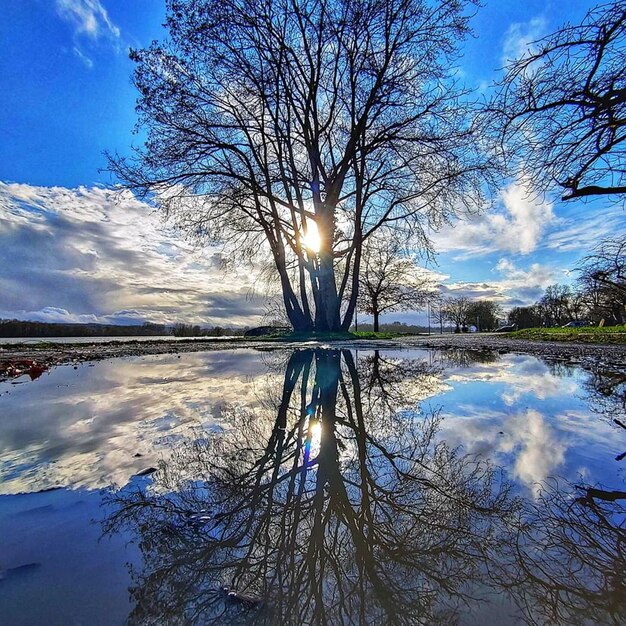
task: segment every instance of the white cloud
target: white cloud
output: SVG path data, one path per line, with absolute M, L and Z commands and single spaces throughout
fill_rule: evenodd
M 559 421 L 546 416 L 539 410 L 532 408 L 507 414 L 499 408 L 492 408 L 470 404 L 456 405 L 452 419 L 444 420 L 441 435 L 450 445 L 463 444 L 465 452 L 487 457 L 495 463 L 506 467 L 517 481 L 535 495 L 540 491 L 541 484 L 556 474 L 557 469 L 565 474 L 571 473 L 570 469 L 564 467 L 571 438 L 563 436 Z M 510 373 L 506 371 L 506 365 L 498 361 L 491 368 L 500 368 L 504 365 L 505 376 L 498 376 L 497 371 L 489 378 L 482 378 L 492 383 L 506 382 Z M 583 430 L 579 440 L 589 437 L 587 431 Z M 463 377 L 457 376 L 455 380 L 460 381 Z M 531 388 L 527 393 L 534 393 Z
M 547 286 L 558 281 L 561 277 L 555 269 L 538 263 L 532 263 L 528 269 L 520 269 L 508 258 L 501 258 L 495 267 L 495 271 L 501 274 L 502 278 L 498 283 L 500 287 L 507 295 L 505 306 L 523 306 L 532 304 L 540 298 Z
M 77 315 L 58 307 L 44 307 L 37 311 L 6 311 L 0 310 L 0 319 L 20 319 L 28 321 L 33 321 L 57 323 L 93 323 L 102 322 L 98 316 L 91 314 Z
M 525 395 L 530 394 L 541 400 L 545 400 L 549 398 L 574 397 L 578 390 L 578 382 L 570 378 L 564 378 L 551 372 L 550 368 L 543 361 L 526 359 L 520 359 L 509 371 L 509 376 L 503 375 L 500 380 L 506 379 L 507 387 L 501 394 L 502 401 L 509 407 L 514 407 L 519 404 L 521 398 Z
M 547 286 L 556 282 L 562 277 L 560 272 L 539 263 L 533 263 L 526 269 L 522 269 L 516 266 L 509 258 L 502 257 L 493 268 L 493 272 L 500 275 L 499 279 L 479 282 L 461 281 L 443 283 L 441 287 L 442 296 L 450 297 L 466 297 L 472 299 L 485 299 L 494 300 L 503 306 L 505 310 L 515 306 L 521 306 L 533 304 L 544 292 Z
M 500 191 L 494 208 L 481 214 L 467 216 L 431 234 L 432 243 L 438 252 L 448 253 L 455 262 L 496 254 L 521 255 L 541 254 L 543 258 L 556 253 L 567 255 L 568 267 L 558 269 L 559 273 L 573 268 L 572 252 L 582 257 L 602 240 L 624 230 L 626 226 L 626 212 L 622 204 L 600 198 L 586 202 L 560 202 L 556 205 L 550 198 L 540 198 L 532 193 L 528 182 L 521 180 L 510 184 Z
M 58 15 L 73 26 L 76 35 L 84 35 L 94 40 L 102 38 L 116 39 L 120 39 L 120 29 L 111 20 L 106 10 L 102 5 L 99 0 L 57 0 L 56 5 Z
M 542 265 L 538 263 L 533 263 L 527 270 L 519 269 L 509 258 L 501 258 L 496 265 L 494 269 L 504 277 L 504 283 L 507 288 L 527 286 L 535 286 L 544 288 L 553 283 L 555 278 L 555 271 L 551 268 Z
M 536 493 L 540 490 L 540 485 L 550 476 L 554 475 L 555 469 L 564 463 L 566 447 L 565 443 L 557 437 L 555 432 L 542 414 L 530 408 L 525 414 L 518 415 L 509 421 L 511 445 L 519 449 L 514 467 L 514 475 L 529 487 Z
M 185 437 L 195 437 L 218 425 L 222 407 L 226 404 L 256 408 L 265 391 L 265 384 L 271 389 L 282 382 L 280 376 L 269 373 L 263 354 L 249 350 L 244 354 L 238 351 L 185 354 L 183 362 L 174 355 L 131 359 L 119 359 L 80 365 L 76 371 L 70 367 L 58 367 L 43 376 L 23 394 L 14 388 L 2 398 L 3 410 L 0 425 L 0 494 L 17 493 L 50 487 L 71 485 L 90 489 L 126 484 L 130 476 L 167 458 L 172 452 L 172 442 Z M 115 402 L 111 401 L 111 389 L 115 389 Z
M 92 69 L 94 65 L 92 60 L 84 53 L 77 47 L 75 46 L 73 49 L 74 54 L 79 58 L 88 69 Z
M 480 282 L 458 281 L 443 284 L 441 290 L 443 296 L 448 297 L 466 297 L 472 299 L 478 298 L 487 299 L 502 300 L 505 296 L 503 289 L 497 282 Z
M 532 44 L 547 34 L 547 24 L 545 18 L 541 17 L 536 17 L 527 22 L 511 24 L 506 32 L 503 45 L 502 60 L 503 67 L 512 61 L 520 58 L 532 50 Z
M 554 223 L 557 227 L 545 237 L 545 245 L 548 249 L 557 250 L 563 252 L 580 251 L 581 255 L 587 253 L 603 239 L 611 237 L 618 233 L 623 232 L 626 228 L 626 213 L 623 207 L 615 204 L 607 206 L 605 200 L 601 206 L 597 206 L 596 210 L 590 210 L 593 204 L 586 204 L 583 208 L 578 204 L 577 210 L 568 212 L 566 216 Z
M 152 321 L 156 320 L 166 322 L 172 319 L 164 316 L 158 308 L 138 310 L 139 309 L 116 311 L 110 314 L 99 315 L 93 314 L 77 314 L 58 307 L 48 306 L 41 309 L 32 311 L 18 310 L 0 310 L 0 319 L 14 319 L 52 323 L 86 324 L 90 323 L 135 325 L 143 323 L 148 320 Z
M 503 190 L 502 197 L 505 208 L 509 212 L 510 220 L 499 215 L 494 216 L 494 225 L 501 236 L 506 248 L 514 252 L 517 251 L 522 254 L 527 254 L 535 250 L 548 224 L 552 222 L 554 218 L 552 203 L 545 201 L 539 202 L 529 197 L 523 185 L 513 184 Z
M 137 323 L 148 321 L 165 323 L 179 321 L 207 324 L 242 325 L 259 323 L 263 314 L 262 301 L 250 296 L 255 278 L 254 272 L 246 271 L 245 275 L 227 274 L 222 270 L 220 249 L 214 248 L 197 250 L 164 225 L 152 207 L 135 199 L 130 193 L 97 188 L 67 189 L 0 183 L 0 295 L 0 317 L 57 321 Z
M 73 32 L 73 43 L 72 52 L 87 69 L 92 69 L 94 65 L 93 57 L 94 47 L 104 42 L 118 54 L 122 49 L 120 28 L 114 24 L 100 0 L 56 0 L 56 8 L 58 16 L 71 25 Z M 90 49 L 89 55 L 85 51 L 85 46 Z
M 485 255 L 499 251 L 525 255 L 535 251 L 548 227 L 555 221 L 552 202 L 545 200 L 540 200 L 530 196 L 524 183 L 520 181 L 510 184 L 501 191 L 499 197 L 499 207 L 483 215 L 471 216 L 443 229 L 433 237 L 436 249 L 443 252 L 460 252 L 459 258 Z

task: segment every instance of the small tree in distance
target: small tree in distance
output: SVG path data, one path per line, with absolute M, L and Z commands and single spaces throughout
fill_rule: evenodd
M 496 302 L 492 300 L 478 300 L 470 303 L 467 313 L 467 319 L 468 323 L 475 325 L 477 330 L 481 332 L 493 330 L 497 327 L 499 320 L 503 313 L 501 306 Z
M 455 332 L 458 333 L 467 326 L 468 315 L 470 304 L 469 298 L 463 297 L 448 297 L 443 300 L 441 310 L 441 314 L 445 320 L 452 322 L 455 326 Z
M 474 325 L 478 331 L 486 331 L 495 329 L 502 314 L 502 310 L 500 306 L 497 302 L 490 300 L 478 300 L 472 301 L 466 297 L 449 297 L 443 299 L 439 315 L 443 321 L 447 321 L 452 322 L 455 326 L 455 332 L 458 333 L 462 330 L 466 333 L 468 325 Z
M 447 320 L 444 310 L 444 299 L 440 292 L 433 294 L 429 301 L 431 315 L 434 322 L 439 325 L 440 333 L 444 333 L 444 324 Z
M 547 287 L 545 293 L 536 305 L 539 310 L 545 326 L 549 327 L 562 325 L 568 322 L 572 316 L 570 312 L 570 302 L 572 298 L 572 289 L 567 285 L 554 284 Z
M 508 320 L 510 324 L 515 326 L 519 329 L 533 328 L 542 326 L 542 318 L 539 309 L 535 304 L 531 306 L 515 307 L 510 310 L 508 314 Z
M 415 264 L 415 259 L 405 254 L 399 241 L 386 233 L 370 239 L 364 251 L 363 262 L 359 287 L 359 308 L 374 317 L 374 332 L 379 332 L 379 318 L 382 313 L 417 310 L 423 308 L 436 288 L 435 282 Z

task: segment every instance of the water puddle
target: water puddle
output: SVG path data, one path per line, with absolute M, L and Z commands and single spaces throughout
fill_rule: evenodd
M 486 352 L 405 350 L 356 351 L 307 348 L 294 351 L 236 350 L 129 358 L 56 368 L 25 384 L 0 383 L 0 613 L 7 624 L 486 624 L 562 624 L 625 623 L 626 617 L 624 477 L 626 376 L 624 372 L 545 361 L 529 356 Z

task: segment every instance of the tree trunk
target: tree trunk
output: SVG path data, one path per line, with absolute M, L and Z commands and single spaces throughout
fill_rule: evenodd
M 373 314 L 374 316 L 374 332 L 379 332 L 379 314 L 378 310 L 375 310 Z
M 330 250 L 320 254 L 318 276 L 319 293 L 318 302 L 316 303 L 315 330 L 322 332 L 339 332 L 341 329 L 341 324 L 339 312 L 340 306 L 334 271 L 332 254 Z
M 352 267 L 351 286 L 350 296 L 341 327 L 341 332 L 348 332 L 354 317 L 356 329 L 358 332 L 358 325 L 356 322 L 356 311 L 359 289 L 359 281 L 362 250 L 362 244 L 359 236 L 356 245 L 355 254 Z M 346 266 L 345 271 L 346 273 L 350 272 L 350 268 Z
M 301 332 L 310 332 L 313 328 L 313 321 L 307 305 L 304 311 L 294 291 L 286 266 L 284 245 L 279 235 L 274 239 L 268 235 L 271 245 L 275 265 L 279 275 L 285 312 L 294 331 Z
M 299 304 L 291 286 L 289 279 L 285 272 L 279 270 L 281 281 L 281 285 L 286 314 L 294 330 L 298 332 L 310 332 L 313 328 L 313 324 L 310 315 L 305 314 Z
M 317 272 L 318 298 L 316 302 L 315 323 L 315 330 L 319 332 L 341 332 L 340 308 L 341 304 L 337 288 L 332 247 L 335 232 L 334 221 L 334 207 L 324 206 L 316 211 L 318 218 L 318 231 L 320 235 L 320 249 L 318 255 L 319 262 Z

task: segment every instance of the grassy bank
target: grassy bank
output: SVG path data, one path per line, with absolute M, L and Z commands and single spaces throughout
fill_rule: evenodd
M 581 343 L 595 343 L 618 344 L 626 345 L 626 326 L 614 326 L 612 327 L 549 328 L 535 328 L 519 330 L 505 335 L 512 338 L 539 341 L 555 341 Z
M 255 341 L 263 341 L 294 342 L 321 341 L 325 342 L 359 340 L 379 339 L 386 340 L 403 336 L 400 333 L 386 332 L 360 331 L 358 332 L 336 333 L 292 333 L 274 336 L 252 337 L 247 339 Z

